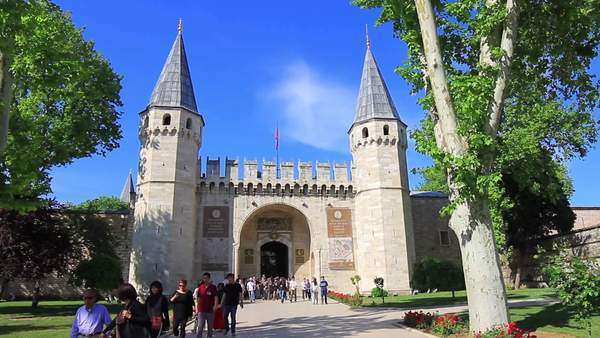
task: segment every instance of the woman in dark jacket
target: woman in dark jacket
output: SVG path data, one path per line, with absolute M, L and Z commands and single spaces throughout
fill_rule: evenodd
M 151 334 L 152 338 L 156 338 L 161 332 L 167 331 L 170 325 L 169 320 L 169 301 L 166 296 L 163 295 L 163 289 L 162 284 L 158 281 L 153 281 L 150 286 L 150 294 L 147 298 L 145 304 L 147 313 L 151 321 Z
M 185 336 L 185 327 L 188 320 L 193 314 L 194 301 L 192 292 L 187 289 L 187 281 L 183 279 L 179 281 L 179 287 L 171 296 L 170 300 L 173 304 L 173 336 L 184 338 Z
M 122 338 L 146 338 L 150 337 L 150 321 L 145 306 L 140 303 L 137 299 L 137 293 L 134 287 L 128 283 L 120 285 L 118 292 L 118 297 L 120 301 L 124 303 L 124 308 L 117 316 L 107 327 L 103 332 L 106 333 L 116 327 L 117 333 L 117 337 Z

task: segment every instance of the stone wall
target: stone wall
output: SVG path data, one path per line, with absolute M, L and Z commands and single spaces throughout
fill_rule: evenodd
M 416 191 L 411 193 L 412 208 L 416 257 L 416 262 L 428 256 L 444 260 L 450 260 L 461 265 L 461 258 L 460 249 L 457 237 L 452 230 L 448 227 L 449 221 L 449 217 L 442 217 L 440 214 L 441 209 L 449 203 L 446 194 L 435 192 L 418 192 Z M 442 243 L 442 237 L 447 233 L 449 242 Z

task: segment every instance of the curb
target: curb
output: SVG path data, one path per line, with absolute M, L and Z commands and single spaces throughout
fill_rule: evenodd
M 394 326 L 411 332 L 420 334 L 426 337 L 436 338 L 440 338 L 439 337 L 422 331 L 414 328 L 409 327 L 404 325 L 399 322 L 393 324 Z

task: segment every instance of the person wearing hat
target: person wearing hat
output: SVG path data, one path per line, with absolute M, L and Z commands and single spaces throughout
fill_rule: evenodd
M 79 308 L 76 313 L 71 330 L 70 338 L 75 338 L 90 337 L 97 338 L 101 337 L 104 328 L 111 323 L 111 318 L 107 308 L 103 305 L 97 303 L 99 299 L 99 294 L 97 290 L 93 289 L 86 289 L 83 294 L 84 305 Z

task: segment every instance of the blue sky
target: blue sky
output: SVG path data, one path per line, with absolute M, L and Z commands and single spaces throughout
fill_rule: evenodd
M 103 195 L 119 195 L 128 171 L 137 167 L 139 144 L 137 137 L 138 113 L 146 107 L 151 93 L 176 34 L 178 18 L 183 18 L 185 43 L 198 105 L 206 121 L 201 155 L 205 164 L 207 158 L 275 159 L 274 130 L 278 121 L 280 130 L 280 159 L 295 161 L 350 161 L 346 132 L 352 121 L 365 50 L 364 31 L 368 23 L 373 51 L 403 121 L 413 128 L 423 116 L 414 96 L 410 96 L 405 82 L 392 71 L 406 58 L 406 48 L 401 41 L 393 38 L 390 25 L 374 28 L 377 12 L 356 8 L 347 0 L 323 1 L 247 1 L 233 2 L 184 0 L 170 1 L 59 0 L 57 4 L 71 13 L 76 26 L 85 28 L 85 38 L 95 41 L 96 47 L 123 77 L 121 120 L 123 135 L 119 148 L 105 157 L 98 156 L 77 160 L 73 164 L 53 170 L 52 187 L 57 200 L 77 202 Z M 575 193 L 572 199 L 573 205 L 600 205 L 599 192 L 600 150 L 597 146 L 584 160 L 575 160 L 570 165 L 570 172 L 574 180 Z M 408 153 L 409 170 L 430 162 L 411 148 Z M 411 175 L 411 187 L 419 184 L 419 177 Z M 595 61 L 594 72 L 600 74 L 600 62 Z

